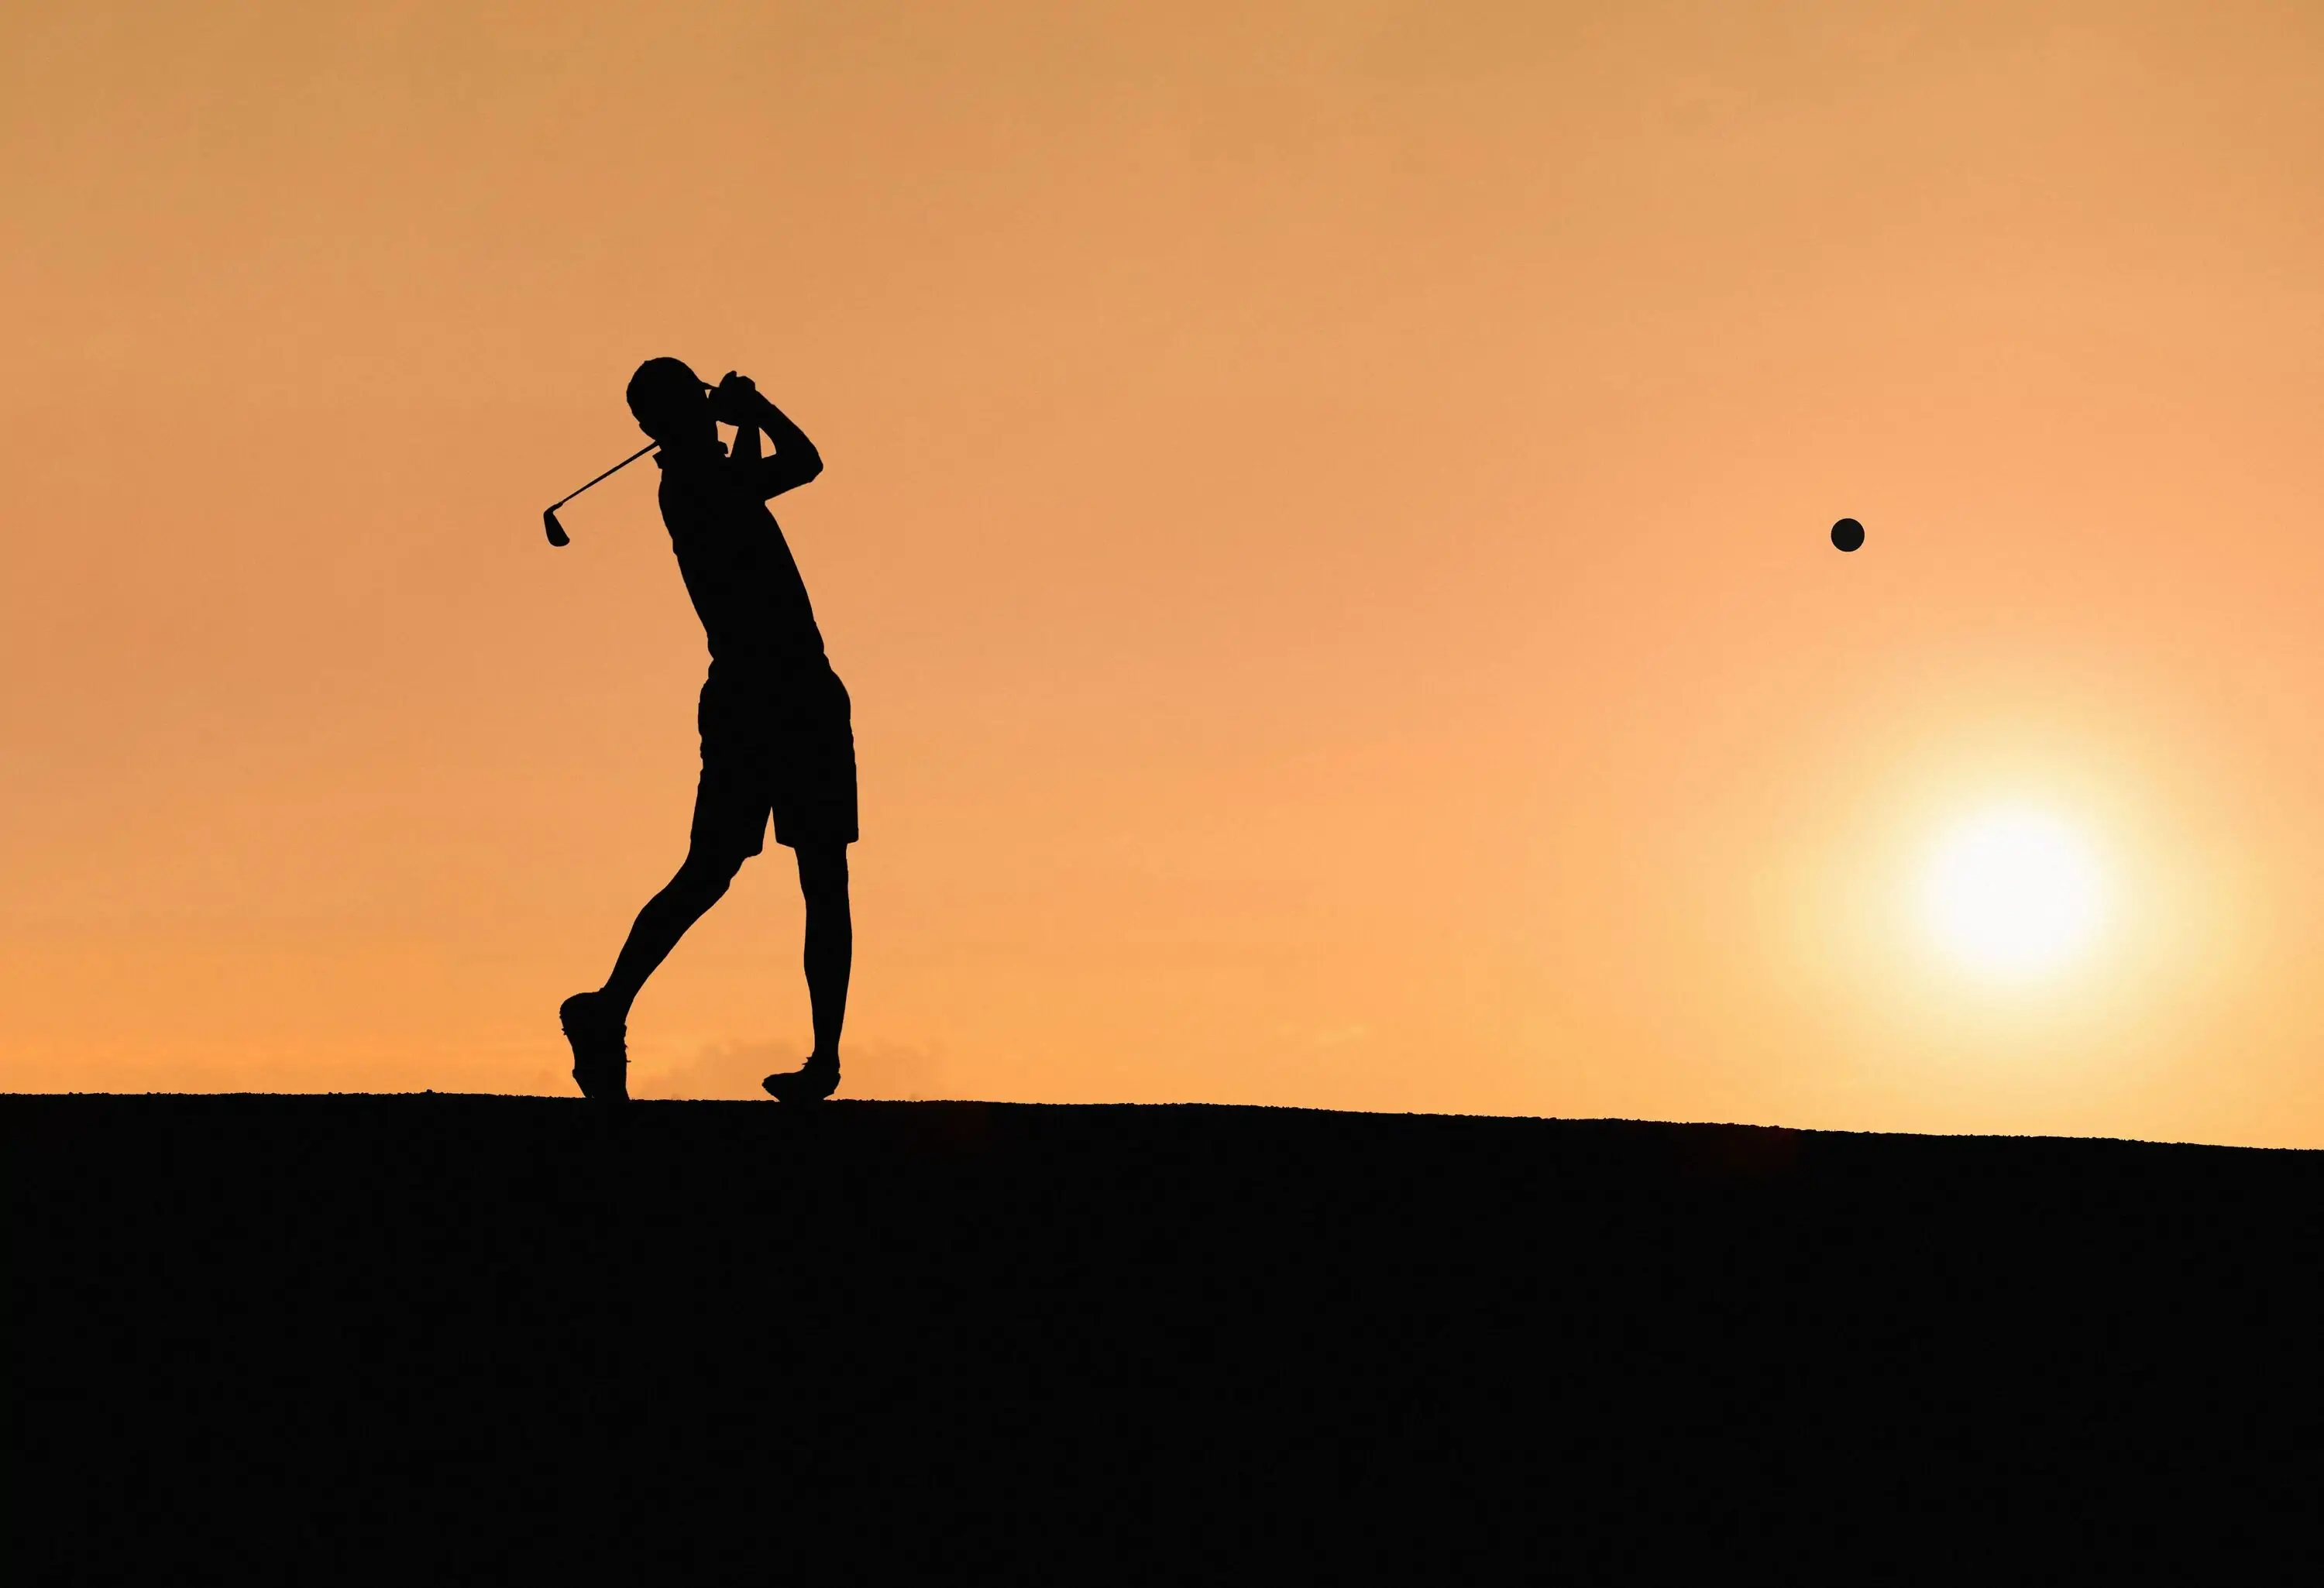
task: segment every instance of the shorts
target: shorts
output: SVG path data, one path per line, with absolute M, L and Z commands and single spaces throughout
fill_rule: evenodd
M 849 696 L 837 676 L 827 669 L 802 679 L 774 681 L 723 678 L 714 671 L 701 693 L 697 719 L 703 762 L 691 828 L 692 845 L 706 854 L 735 860 L 761 853 L 770 815 L 777 843 L 793 848 L 851 844 L 858 838 L 857 784 Z

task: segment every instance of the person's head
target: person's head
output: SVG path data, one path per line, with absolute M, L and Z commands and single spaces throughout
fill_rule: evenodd
M 708 404 L 706 388 L 687 365 L 673 357 L 656 357 L 641 364 L 627 385 L 626 397 L 634 418 L 647 435 L 666 447 L 716 439 L 715 426 Z

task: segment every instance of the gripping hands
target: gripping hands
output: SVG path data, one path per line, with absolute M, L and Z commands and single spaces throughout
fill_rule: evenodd
M 822 458 L 811 441 L 783 412 L 759 392 L 752 379 L 731 371 L 708 393 L 706 402 L 714 420 L 738 427 L 738 448 L 756 471 L 754 486 L 767 499 L 816 479 L 823 468 Z M 757 442 L 761 433 L 774 446 L 775 457 L 760 462 Z
M 713 416 L 717 421 L 739 426 L 754 422 L 759 419 L 762 401 L 752 378 L 729 371 L 715 387 L 709 389 L 708 402 Z

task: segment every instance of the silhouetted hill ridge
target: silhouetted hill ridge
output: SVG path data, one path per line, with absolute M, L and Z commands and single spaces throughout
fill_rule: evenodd
M 2017 1533 L 2150 1557 L 2184 1544 L 2196 1495 L 2239 1519 L 2207 1555 L 2273 1548 L 2307 1516 L 2324 1154 L 2084 1139 L 1868 1135 L 1744 1127 L 1171 1105 L 644 1103 L 611 1112 L 567 1100 L 426 1095 L 0 1098 L 8 1146 L 26 1452 L 56 1488 L 42 1525 L 92 1557 L 120 1546 L 123 1508 L 180 1530 L 191 1558 L 235 1557 L 259 1538 L 325 1568 L 358 1546 L 422 1570 L 530 1571 L 583 1542 L 733 1572 L 838 1536 L 927 1572 L 1060 1559 L 1128 1576 L 1278 1557 L 1356 1568 L 1405 1556 L 1437 1574 L 1554 1562 L 1618 1570 L 1692 1548 L 1797 1567 L 1806 1558 L 1969 1560 Z

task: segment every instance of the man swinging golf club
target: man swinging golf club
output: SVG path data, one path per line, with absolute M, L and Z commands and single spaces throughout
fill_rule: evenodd
M 823 462 L 808 438 L 747 379 L 731 373 L 714 389 L 676 358 L 654 358 L 639 366 L 626 391 L 632 415 L 659 448 L 660 508 L 687 588 L 706 630 L 711 660 L 697 714 L 703 759 L 687 855 L 673 879 L 641 909 L 604 988 L 566 999 L 559 1014 L 574 1055 L 573 1076 L 587 1098 L 626 1099 L 626 1018 L 641 987 L 690 927 L 723 896 L 745 859 L 761 852 L 770 815 L 777 843 L 795 850 L 806 910 L 804 963 L 812 1011 L 814 1049 L 800 1069 L 766 1076 L 764 1087 L 781 1102 L 807 1104 L 830 1096 L 840 1080 L 839 1045 L 853 959 L 846 846 L 858 837 L 856 780 L 849 696 L 827 660 L 803 580 L 766 501 L 817 477 Z M 738 428 L 731 456 L 716 438 L 720 421 Z M 552 512 L 547 516 L 552 543 L 564 543 Z M 761 435 L 773 445 L 773 457 L 761 457 Z

